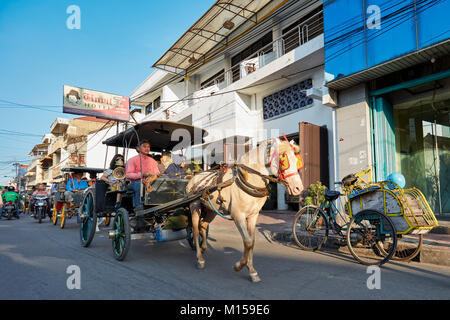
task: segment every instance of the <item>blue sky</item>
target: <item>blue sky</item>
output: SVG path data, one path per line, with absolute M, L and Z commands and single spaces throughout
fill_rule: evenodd
M 62 90 L 64 84 L 76 86 L 128 96 L 152 71 L 151 65 L 197 20 L 212 6 L 215 0 L 168 0 L 164 1 L 148 0 L 70 0 L 0 0 L 0 118 L 2 124 L 0 128 L 0 184 L 5 184 L 15 173 L 8 161 L 29 159 L 27 155 L 35 144 L 39 143 L 43 135 L 48 132 L 51 124 L 56 117 L 74 118 L 76 116 L 62 113 Z M 65 12 L 70 5 L 77 5 L 81 12 L 81 30 L 69 30 L 65 24 L 70 15 Z M 51 111 L 14 107 L 1 100 L 36 106 L 55 106 L 43 108 Z M 5 130 L 23 133 L 28 135 L 9 135 Z

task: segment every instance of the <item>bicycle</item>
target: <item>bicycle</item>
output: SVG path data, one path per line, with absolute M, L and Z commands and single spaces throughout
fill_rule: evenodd
M 314 251 L 319 250 L 327 240 L 330 228 L 341 237 L 341 246 L 345 242 L 351 254 L 356 260 L 365 265 L 376 265 L 380 266 L 389 261 L 396 251 L 397 239 L 397 233 L 394 225 L 389 217 L 374 209 L 369 209 L 363 210 L 351 217 L 350 221 L 342 225 L 337 223 L 337 216 L 343 217 L 341 211 L 335 206 L 334 201 L 344 195 L 337 191 L 331 191 L 326 188 L 324 193 L 325 199 L 319 206 L 312 205 L 304 207 L 298 212 L 294 220 L 293 227 L 293 234 L 296 242 L 303 250 Z

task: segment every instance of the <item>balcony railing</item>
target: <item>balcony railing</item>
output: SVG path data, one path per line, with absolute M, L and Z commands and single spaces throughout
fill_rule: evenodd
M 280 37 L 246 58 L 239 63 L 233 66 L 222 74 L 203 85 L 201 89 L 204 89 L 215 84 L 220 88 L 225 87 L 243 78 L 253 72 L 300 46 L 313 39 L 323 33 L 323 11 L 320 11 L 284 34 Z

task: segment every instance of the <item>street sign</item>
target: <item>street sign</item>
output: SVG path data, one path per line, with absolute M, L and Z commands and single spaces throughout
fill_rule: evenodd
M 91 116 L 112 120 L 127 121 L 129 120 L 130 101 L 129 97 L 106 93 L 72 86 L 64 85 L 63 92 L 64 95 L 63 100 L 63 112 L 66 113 Z

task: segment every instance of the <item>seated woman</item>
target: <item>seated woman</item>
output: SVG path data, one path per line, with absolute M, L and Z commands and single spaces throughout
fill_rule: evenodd
M 184 179 L 186 174 L 184 169 L 185 165 L 185 157 L 182 155 L 176 154 L 172 154 L 172 159 L 173 161 L 167 168 L 164 172 L 164 174 L 169 176 L 171 178 L 179 178 Z
M 109 169 L 106 169 L 98 182 L 103 180 L 104 184 L 100 183 L 96 183 L 96 207 L 98 212 L 104 211 L 104 207 L 105 195 L 109 187 L 113 187 L 122 181 L 115 178 L 113 174 L 114 169 L 118 167 L 124 167 L 124 157 L 120 154 L 116 154 L 113 158 L 110 163 Z M 120 207 L 121 195 L 119 192 L 116 199 L 115 209 L 118 209 Z

